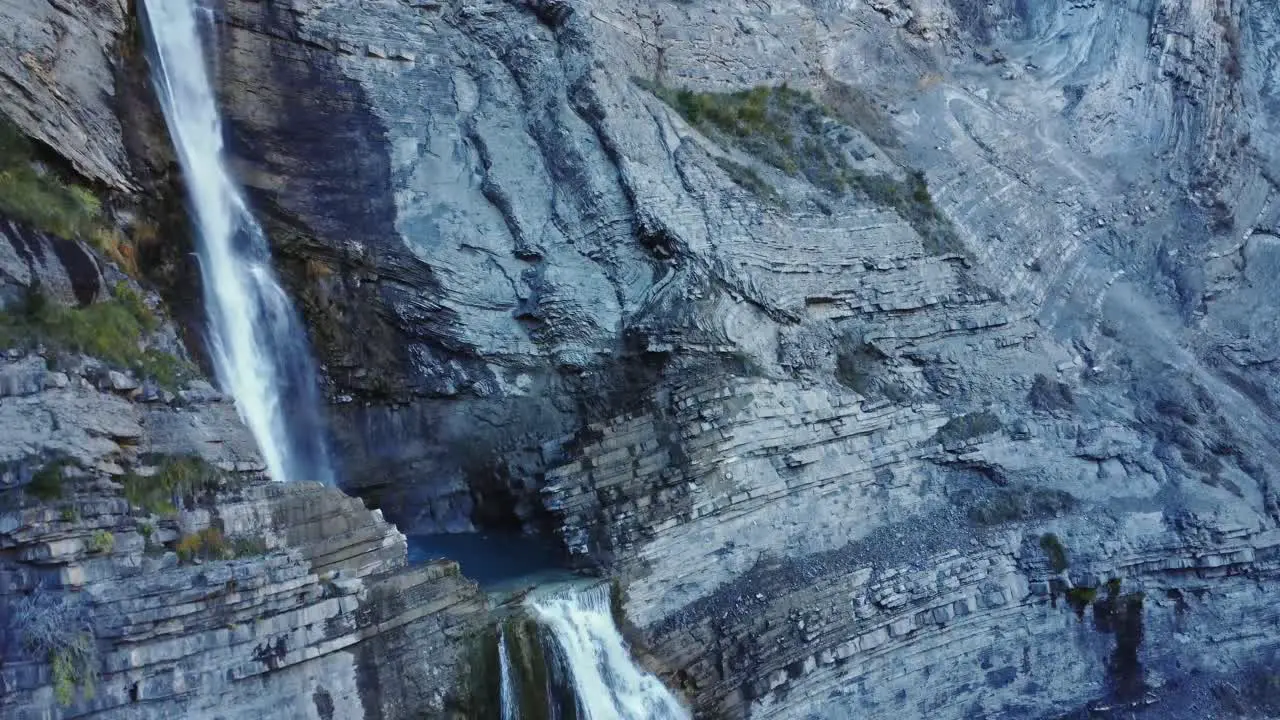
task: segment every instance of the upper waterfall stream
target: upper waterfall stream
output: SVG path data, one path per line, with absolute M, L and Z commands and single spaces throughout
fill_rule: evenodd
M 205 50 L 200 31 L 200 19 L 209 15 L 193 0 L 150 0 L 142 10 L 153 80 L 184 175 L 196 234 L 205 305 L 209 320 L 208 345 L 220 385 L 234 397 L 239 413 L 255 437 L 273 480 L 334 480 L 327 444 L 316 371 L 302 324 L 273 271 L 267 240 L 226 167 L 222 127 L 207 61 L 217 53 Z

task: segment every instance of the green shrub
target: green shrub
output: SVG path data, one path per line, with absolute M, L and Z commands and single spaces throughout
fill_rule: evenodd
M 126 497 L 130 503 L 154 514 L 165 516 L 176 514 L 175 500 L 205 490 L 217 487 L 222 479 L 222 473 L 216 468 L 197 456 L 177 456 L 164 458 L 153 475 L 145 476 L 134 473 L 127 474 L 123 481 Z
M 1117 578 L 1111 578 L 1106 584 L 1108 595 L 1108 597 L 1113 599 L 1119 597 L 1121 592 L 1122 584 L 1121 580 Z
M 112 290 L 113 297 L 128 314 L 135 319 L 142 331 L 149 333 L 154 332 L 160 328 L 160 321 L 147 306 L 141 293 L 127 282 L 121 281 L 116 283 Z
M 1074 409 L 1075 405 L 1075 399 L 1069 386 L 1064 383 L 1052 380 L 1043 374 L 1036 374 L 1027 396 L 1028 402 L 1033 409 L 1049 412 Z
M 932 255 L 963 253 L 963 246 L 953 225 L 935 206 L 922 171 L 908 171 L 905 181 L 883 174 L 870 175 L 853 168 L 840 144 L 852 138 L 845 124 L 859 127 L 877 142 L 893 144 L 891 126 L 884 120 L 872 121 L 872 112 L 858 112 L 857 108 L 869 105 L 869 99 L 848 85 L 828 83 L 827 95 L 838 108 L 828 107 L 807 92 L 794 90 L 785 85 L 775 87 L 763 86 L 732 93 L 700 93 L 685 89 L 674 89 L 639 79 L 635 82 L 669 104 L 699 131 L 723 144 L 733 145 L 791 176 L 803 178 L 816 187 L 839 196 L 853 191 L 878 205 L 892 208 L 920 234 L 925 251 Z M 772 203 L 777 203 L 773 189 L 757 177 L 745 173 L 736 165 L 718 161 L 734 182 Z
M 255 537 L 243 536 L 228 538 L 217 528 L 209 527 L 195 533 L 185 535 L 178 541 L 175 550 L 181 562 L 190 563 L 197 559 L 207 561 L 226 560 L 264 555 L 269 551 L 264 539 Z M 229 590 L 234 588 L 234 581 L 230 581 Z
M 218 528 L 208 527 L 196 533 L 185 535 L 178 542 L 176 552 L 180 561 L 186 563 L 190 563 L 197 559 L 204 560 L 222 560 L 234 557 L 234 550 Z
M 95 553 L 108 553 L 113 550 L 115 540 L 113 534 L 108 531 L 99 529 L 94 532 L 87 544 L 88 552 Z
M 79 520 L 79 514 L 74 507 L 63 507 L 60 512 L 60 521 L 68 523 L 73 523 Z
M 859 88 L 842 82 L 830 77 L 824 77 L 823 101 L 839 119 L 852 127 L 858 128 L 880 147 L 886 149 L 900 148 L 902 143 L 892 122 L 872 97 Z
M 700 93 L 685 89 L 674 89 L 643 81 L 636 82 L 669 104 L 691 124 L 709 137 L 738 147 L 789 175 L 806 178 L 817 186 L 832 192 L 841 192 L 844 188 L 843 176 L 849 168 L 842 152 L 830 152 L 824 133 L 836 122 L 825 108 L 808 93 L 794 90 L 784 85 L 777 87 L 762 86 L 734 93 Z
M 1076 499 L 1070 494 L 1061 490 L 1020 486 L 997 489 L 971 507 L 969 511 L 969 519 L 977 525 L 988 526 L 1011 522 L 1023 521 L 1054 517 L 1060 513 L 1072 509 L 1076 504 Z
M 987 411 L 981 411 L 952 418 L 936 432 L 935 438 L 940 442 L 945 443 L 958 442 L 997 432 L 1003 427 L 999 419 L 994 413 Z
M 252 557 L 264 555 L 269 551 L 266 543 L 264 539 L 253 537 L 242 537 L 233 538 L 231 545 L 232 555 L 237 558 Z
M 1065 548 L 1056 534 L 1051 533 L 1047 533 L 1041 536 L 1039 544 L 1049 561 L 1050 566 L 1054 572 L 1060 573 L 1066 570 L 1069 566 L 1068 556 Z
M 715 162 L 724 170 L 731 180 L 744 189 L 750 191 L 760 199 L 774 206 L 782 206 L 786 204 L 774 187 L 760 177 L 753 169 L 722 157 L 717 157 Z
M 177 390 L 198 374 L 195 367 L 190 363 L 172 354 L 152 348 L 148 348 L 142 352 L 140 357 L 132 365 L 133 369 L 141 376 L 153 380 L 158 386 L 170 390 Z
M 1066 597 L 1068 603 L 1076 613 L 1078 618 L 1083 620 L 1084 613 L 1087 607 L 1093 603 L 1097 596 L 1097 588 L 1082 586 L 1077 586 L 1067 591 Z
M 64 468 L 71 464 L 68 460 L 60 459 L 49 463 L 34 474 L 31 480 L 26 486 L 26 491 L 34 497 L 44 501 L 49 501 L 61 498 L 63 493 Z

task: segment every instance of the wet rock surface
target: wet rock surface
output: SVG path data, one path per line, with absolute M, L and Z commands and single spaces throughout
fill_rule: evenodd
M 53 316 L 14 304 L 0 309 L 0 326 L 9 334 L 23 313 L 34 313 L 21 337 L 4 335 L 18 346 L 0 348 L 0 650 L 0 714 L 6 718 L 93 717 L 138 718 L 211 717 L 402 717 L 465 712 L 470 640 L 487 622 L 484 594 L 448 560 L 407 567 L 405 537 L 379 513 L 332 487 L 311 483 L 279 484 L 265 479 L 261 459 L 233 404 L 201 379 L 192 377 L 169 389 L 131 368 L 58 347 L 60 326 L 42 326 L 112 301 L 105 278 L 123 277 L 88 247 L 9 224 L 0 239 L 0 296 L 30 297 L 35 288 L 48 288 L 41 302 L 64 308 Z M 172 363 L 184 362 L 185 354 L 168 322 L 158 318 L 151 335 L 132 339 L 174 353 Z M 78 277 L 67 256 L 89 264 L 97 285 Z M 91 287 L 82 309 L 70 287 Z M 122 339 L 103 334 L 92 339 L 107 347 Z
M 633 636 L 702 712 L 737 717 L 1051 717 L 1074 711 L 1148 712 L 1157 717 L 1265 716 L 1277 639 L 1274 609 L 1278 392 L 1275 370 L 1276 91 L 1272 77 L 1280 17 L 1267 3 L 1188 0 L 1113 3 L 902 0 L 795 2 L 388 2 L 276 3 L 230 0 L 221 6 L 219 76 L 237 160 L 324 362 L 350 485 L 414 533 L 499 528 L 557 535 L 575 561 L 620 578 Z M 124 389 L 102 396 L 94 430 L 67 434 L 75 453 L 150 441 Z M 78 379 L 23 355 L 0 378 L 6 403 L 78 391 Z M 720 95 L 786 83 L 828 110 L 768 89 L 763 105 Z M 1047 533 L 1059 539 L 1066 565 L 1047 558 Z M 315 705 L 332 710 L 342 693 L 327 688 Z
M 1268 62 L 1276 18 L 1263 4 L 1173 0 L 1151 4 L 921 2 L 572 4 L 483 3 L 299 8 L 287 15 L 255 2 L 229 3 L 224 93 L 250 180 L 273 222 L 297 229 L 286 245 L 316 268 L 292 273 L 322 342 L 350 453 L 378 471 L 351 477 L 405 522 L 428 530 L 500 523 L 559 532 L 573 556 L 624 578 L 627 614 L 700 708 L 736 716 L 1005 716 L 1049 715 L 1114 695 L 1113 635 L 1077 621 L 1062 590 L 1055 606 L 1036 539 L 1055 531 L 1074 558 L 1065 582 L 1102 584 L 1112 574 L 1147 597 L 1141 647 L 1149 687 L 1189 672 L 1184 648 L 1212 646 L 1221 657 L 1246 658 L 1275 641 L 1234 638 L 1231 618 L 1266 615 L 1255 587 L 1269 587 L 1277 441 L 1264 288 L 1274 210 Z M 838 169 L 903 178 L 921 169 L 928 203 L 946 217 L 959 244 L 941 243 L 914 208 L 864 190 L 823 186 L 809 167 L 795 173 L 749 125 L 736 137 L 688 113 L 725 100 L 663 94 L 662 87 L 726 93 L 787 82 L 834 110 L 812 138 Z M 282 136 L 297 123 L 342 127 L 343 141 L 371 150 L 329 168 L 337 142 L 319 132 Z M 390 196 L 350 188 L 320 209 L 315 201 L 352 173 Z M 292 112 L 339 88 L 343 101 L 304 119 Z M 1165 595 L 1201 598 L 1175 613 Z M 366 319 L 376 333 L 342 334 Z M 480 507 L 505 492 L 501 509 Z

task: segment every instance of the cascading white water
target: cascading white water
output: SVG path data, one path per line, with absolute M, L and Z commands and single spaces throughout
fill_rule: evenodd
M 254 435 L 273 479 L 333 481 L 313 364 L 303 328 L 290 301 L 274 275 L 266 239 L 225 166 L 222 128 L 199 31 L 202 16 L 207 23 L 210 11 L 197 5 L 196 0 L 149 0 L 143 9 L 153 80 L 183 171 L 197 235 L 199 263 L 209 324 L 208 343 L 220 385 L 234 397 L 238 411 Z
M 511 665 L 510 656 L 504 631 L 500 629 L 498 638 L 499 648 L 500 684 L 501 720 L 519 720 L 519 705 L 516 675 Z
M 576 697 L 579 718 L 586 720 L 689 720 L 690 714 L 658 679 L 637 666 L 613 620 L 610 604 L 610 588 L 602 583 L 585 590 L 574 589 L 540 597 L 531 597 L 527 602 L 538 620 L 551 634 L 559 659 L 567 669 Z

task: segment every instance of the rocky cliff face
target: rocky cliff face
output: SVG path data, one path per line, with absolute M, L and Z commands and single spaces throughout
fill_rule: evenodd
M 1233 0 L 1151 0 L 1109 3 L 942 0 L 802 0 L 768 3 L 517 0 L 468 3 L 226 0 L 220 7 L 218 71 L 238 160 L 326 366 L 349 483 L 408 529 L 514 528 L 559 534 L 573 558 L 621 578 L 632 631 L 703 714 L 733 717 L 1030 717 L 1156 701 L 1162 718 L 1274 712 L 1276 550 L 1276 297 L 1267 290 L 1277 262 L 1275 58 L 1280 16 L 1268 3 Z M 11 94 L 5 106 L 44 107 Z M 53 132 L 17 117 L 28 133 Z
M 200 379 L 172 380 L 155 361 L 132 368 L 71 350 L 80 341 L 111 356 L 115 334 L 132 328 L 111 314 L 126 302 L 132 283 L 85 246 L 6 221 L 0 236 L 0 298 L 42 293 L 41 310 L 8 301 L 0 311 L 0 330 L 7 348 L 0 365 L 0 642 L 0 714 L 14 719 L 83 716 L 133 718 L 214 717 L 397 717 L 465 713 L 470 641 L 485 625 L 486 602 L 473 583 L 461 577 L 456 564 L 444 561 L 406 569 L 405 538 L 376 512 L 337 490 L 310 483 L 278 484 L 261 477 L 261 462 L 231 403 Z M 172 328 L 157 321 L 140 340 L 176 363 L 184 362 Z M 69 330 L 87 316 L 93 323 L 87 340 Z
M 138 285 L 137 276 L 161 281 L 179 302 L 199 295 L 199 287 L 182 283 L 184 231 L 172 232 L 178 199 L 170 177 L 171 151 L 146 89 L 145 70 L 134 44 L 132 3 L 16 3 L 0 7 L 6 38 L 0 81 L 0 714 L 7 718 L 100 717 L 141 718 L 206 717 L 376 718 L 469 716 L 470 665 L 487 622 L 487 601 L 450 561 L 407 567 L 405 539 L 381 514 L 335 489 L 309 483 L 282 485 L 266 481 L 258 452 L 231 403 L 202 379 L 160 297 Z M 199 305 L 183 304 L 189 337 L 199 337 Z
M 11 120 L 34 138 L 57 149 L 84 176 L 123 191 L 132 187 L 120 120 L 116 110 L 116 72 L 123 67 L 121 38 L 127 35 L 129 4 L 120 2 L 27 2 L 23 0 L 6 0 L 0 7 L 0 16 L 6 19 L 0 39 L 0 102 Z
M 1269 5 L 1220 1 L 981 3 L 924 0 L 892 2 L 668 3 L 566 2 L 227 4 L 223 82 L 245 170 L 284 250 L 322 348 L 353 467 L 350 480 L 407 523 L 428 529 L 507 524 L 558 529 L 572 554 L 624 577 L 629 615 L 702 708 L 735 716 L 1048 715 L 1093 700 L 1127 704 L 1160 685 L 1175 714 L 1206 700 L 1185 678 L 1268 657 L 1276 462 L 1273 303 L 1263 289 L 1275 244 L 1272 48 L 1277 17 Z

